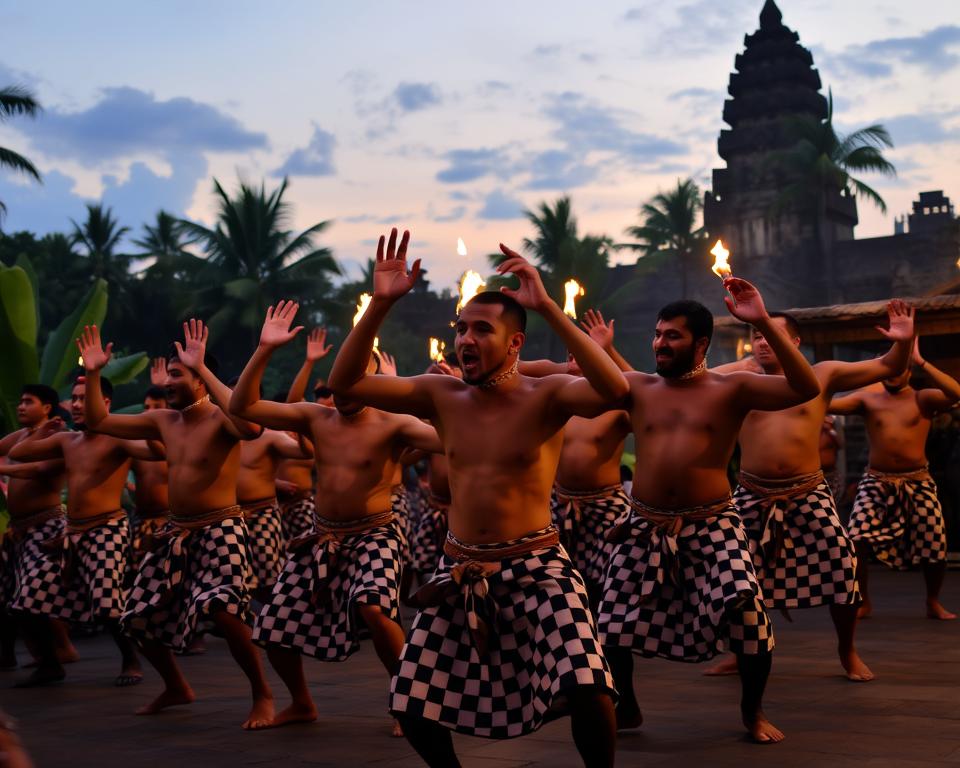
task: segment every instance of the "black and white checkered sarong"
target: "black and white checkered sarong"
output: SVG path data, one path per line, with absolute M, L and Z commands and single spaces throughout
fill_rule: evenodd
M 391 521 L 357 534 L 344 536 L 339 540 L 321 538 L 291 552 L 267 602 L 256 619 L 253 635 L 254 642 L 263 645 L 278 645 L 326 661 L 342 661 L 358 650 L 360 639 L 367 634 L 366 627 L 357 611 L 357 604 L 374 605 L 395 622 L 399 623 L 399 586 L 401 571 L 401 534 L 399 522 L 394 515 Z
M 861 601 L 856 577 L 856 555 L 837 514 L 833 496 L 821 473 L 818 481 L 815 476 L 803 491 L 787 496 L 788 490 L 781 482 L 764 485 L 761 478 L 743 479 L 735 491 L 734 499 L 748 537 L 755 570 L 760 583 L 765 605 L 771 608 L 804 608 L 827 604 L 847 605 Z
M 17 589 L 16 567 L 17 557 L 12 534 L 8 531 L 0 535 L 0 609 L 4 609 L 14 601 Z
M 131 555 L 128 564 L 128 568 L 134 575 L 144 556 L 149 549 L 154 535 L 167 524 L 169 517 L 168 513 L 143 517 L 138 514 L 131 519 L 131 532 L 132 536 L 131 549 Z
M 246 523 L 239 514 L 233 516 L 191 532 L 182 540 L 174 528 L 172 536 L 156 539 L 155 548 L 145 556 L 131 588 L 121 622 L 124 630 L 138 640 L 152 640 L 178 651 L 187 649 L 197 635 L 213 630 L 213 614 L 222 611 L 248 621 L 249 598 L 246 586 L 248 564 Z M 172 533 L 170 527 L 161 533 Z
M 123 611 L 125 594 L 124 581 L 130 542 L 129 520 L 124 516 L 79 533 L 69 533 L 62 519 L 49 520 L 37 531 L 31 531 L 19 547 L 18 591 L 13 610 L 45 615 L 66 621 L 87 623 L 117 619 Z M 62 533 L 64 543 L 52 550 L 49 543 L 60 538 Z M 45 539 L 40 539 L 39 532 L 51 534 Z M 64 564 L 72 563 L 69 572 L 65 572 Z
M 606 540 L 606 536 L 616 523 L 626 518 L 630 512 L 629 499 L 620 485 L 613 486 L 588 492 L 576 492 L 567 490 L 555 485 L 551 495 L 551 516 L 554 524 L 560 531 L 562 541 L 577 568 L 590 586 L 602 584 L 605 568 L 612 547 Z
M 412 549 L 413 567 L 419 574 L 432 575 L 436 569 L 441 556 L 443 544 L 446 538 L 448 526 L 449 501 L 442 500 L 430 493 L 424 492 L 411 543 Z
M 926 470 L 901 474 L 883 473 L 868 469 L 860 480 L 854 505 L 848 524 L 849 537 L 855 542 L 864 541 L 871 545 L 878 560 L 893 569 L 905 569 L 925 562 L 946 560 L 947 546 L 944 520 L 935 483 Z
M 406 487 L 401 484 L 392 488 L 390 501 L 391 507 L 398 522 L 401 536 L 401 559 L 403 566 L 409 566 L 413 563 L 410 543 L 410 536 L 413 529 L 413 522 L 411 518 L 411 508 Z
M 283 566 L 285 548 L 280 507 L 275 499 L 270 499 L 259 505 L 241 505 L 246 522 L 248 534 L 247 544 L 250 569 L 248 573 L 248 590 L 270 588 L 274 585 Z
M 707 661 L 725 648 L 741 655 L 769 652 L 774 646 L 772 627 L 762 603 L 760 588 L 753 568 L 746 533 L 731 500 L 707 506 L 718 513 L 705 519 L 678 520 L 679 531 L 673 535 L 637 511 L 647 509 L 632 499 L 633 509 L 622 531 L 628 538 L 614 547 L 608 563 L 597 625 L 605 647 L 629 648 L 639 655 L 691 662 Z M 702 510 L 697 510 L 648 511 L 674 517 Z
M 288 547 L 292 541 L 308 534 L 313 530 L 316 511 L 314 498 L 312 492 L 309 495 L 281 503 L 281 518 L 283 537 Z
M 590 610 L 585 585 L 562 546 L 553 546 L 500 562 L 500 571 L 486 578 L 489 590 L 480 607 L 490 628 L 488 653 L 481 657 L 469 631 L 463 596 L 458 593 L 437 606 L 424 608 L 416 615 L 391 685 L 390 710 L 395 713 L 427 719 L 459 732 L 490 738 L 509 738 L 533 731 L 562 712 L 563 699 L 572 689 L 583 686 L 599 687 L 615 695 L 613 680 L 602 652 Z M 451 581 L 452 558 L 443 555 L 431 584 Z M 496 549 L 515 546 L 545 533 L 541 531 L 503 545 L 473 545 L 478 548 Z
M 5 599 L 0 602 L 0 607 L 14 608 L 19 595 L 21 578 L 23 574 L 33 571 L 38 557 L 47 553 L 41 550 L 42 542 L 60 537 L 65 527 L 65 519 L 62 513 L 54 517 L 47 517 L 35 525 L 29 524 L 16 533 L 8 527 L 0 546 L 0 560 L 3 564 L 2 585 Z

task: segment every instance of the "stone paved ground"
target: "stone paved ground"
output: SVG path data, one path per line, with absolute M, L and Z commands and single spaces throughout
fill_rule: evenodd
M 760 747 L 744 742 L 737 719 L 737 679 L 705 679 L 700 666 L 638 659 L 636 676 L 647 723 L 642 731 L 621 736 L 618 747 L 619 766 L 694 765 L 732 767 L 767 760 L 778 766 L 960 766 L 960 622 L 936 623 L 923 619 L 920 574 L 894 574 L 874 569 L 875 617 L 860 626 L 860 650 L 879 678 L 871 684 L 851 684 L 839 675 L 827 611 L 794 612 L 794 625 L 775 615 L 778 648 L 767 698 L 767 713 L 789 736 L 781 746 Z M 200 699 L 193 705 L 150 718 L 133 717 L 129 712 L 158 691 L 158 680 L 151 671 L 140 688 L 119 690 L 109 687 L 118 662 L 112 644 L 103 638 L 78 641 L 84 660 L 69 668 L 69 682 L 50 690 L 13 691 L 6 688 L 18 673 L 0 672 L 0 704 L 21 721 L 22 734 L 40 768 L 58 767 L 169 766 L 421 766 L 404 741 L 391 738 L 385 707 L 386 678 L 369 646 L 345 664 L 307 666 L 322 717 L 317 724 L 250 734 L 239 729 L 246 705 L 244 686 L 221 641 L 212 640 L 209 654 L 182 661 Z M 560 767 L 579 765 L 565 721 L 559 721 L 526 738 L 497 743 L 457 736 L 457 745 L 467 768 Z M 944 603 L 960 610 L 960 573 L 949 573 Z

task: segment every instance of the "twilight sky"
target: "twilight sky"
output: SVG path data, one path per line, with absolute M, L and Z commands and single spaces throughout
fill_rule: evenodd
M 296 228 L 333 218 L 324 240 L 354 275 L 378 234 L 393 225 L 406 226 L 436 288 L 451 286 L 465 267 L 486 271 L 483 257 L 501 240 L 516 245 L 529 229 L 521 210 L 570 193 L 582 232 L 620 236 L 643 200 L 688 174 L 704 184 L 720 160 L 715 151 L 727 81 L 744 34 L 756 30 L 763 0 L 656 0 L 450 3 L 432 0 L 413 3 L 220 0 L 134 3 L 112 0 L 84 3 L 38 0 L 29 4 L 0 0 L 4 44 L 0 57 L 0 84 L 23 83 L 34 89 L 46 111 L 36 122 L 18 118 L 0 126 L 0 144 L 29 155 L 46 176 L 42 187 L 0 174 L 0 197 L 9 207 L 3 230 L 65 231 L 83 215 L 83 201 L 103 199 L 135 232 L 161 208 L 209 223 L 213 208 L 212 175 L 231 188 L 239 177 L 273 186 L 288 174 Z M 887 217 L 861 203 L 858 237 L 888 234 L 920 190 L 942 189 L 960 203 L 960 14 L 954 1 L 781 0 L 784 21 L 813 52 L 824 84 L 834 89 L 837 122 L 843 129 L 884 122 L 898 146 L 889 155 L 901 171 L 895 180 L 865 177 L 889 202 Z M 471 250 L 467 259 L 455 256 L 458 235 Z

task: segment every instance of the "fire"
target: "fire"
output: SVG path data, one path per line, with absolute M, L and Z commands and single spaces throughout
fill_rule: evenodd
M 367 293 L 362 293 L 359 298 L 357 304 L 357 310 L 353 318 L 353 326 L 356 326 L 365 313 L 372 299 L 371 295 Z M 379 339 L 378 337 L 374 339 L 373 350 L 379 350 Z
M 459 299 L 456 309 L 457 313 L 478 293 L 484 289 L 486 285 L 480 274 L 472 270 L 467 270 L 463 275 L 459 284 Z
M 563 312 L 572 318 L 576 319 L 576 305 L 575 307 L 576 298 L 585 294 L 584 288 L 574 279 L 570 279 L 564 284 L 565 294 L 565 303 L 563 308 Z
M 710 253 L 716 257 L 711 269 L 721 280 L 731 276 L 732 272 L 728 259 L 730 253 L 723 245 L 722 240 L 718 239 L 717 244 L 711 249 Z
M 429 340 L 429 353 L 430 359 L 436 362 L 445 362 L 445 342 L 436 338 L 432 337 Z
M 465 244 L 463 238 L 458 238 L 457 243 L 457 254 L 462 257 L 467 256 L 468 252 Z

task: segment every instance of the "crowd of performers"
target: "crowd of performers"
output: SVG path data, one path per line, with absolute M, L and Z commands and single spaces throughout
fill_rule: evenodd
M 315 362 L 331 351 L 321 331 L 308 334 L 306 361 L 285 401 L 264 399 L 260 384 L 272 354 L 299 334 L 296 302 L 281 302 L 267 312 L 258 346 L 236 382 L 219 380 L 203 322 L 191 320 L 165 360 L 156 361 L 142 414 L 111 413 L 109 382 L 100 374 L 112 353 L 93 326 L 77 340 L 85 370 L 72 389 L 72 431 L 54 416 L 58 394 L 43 385 L 25 386 L 18 413 L 22 428 L 0 442 L 11 522 L 0 552 L 1 665 L 16 668 L 15 640 L 21 636 L 35 666 L 20 686 L 60 682 L 75 654 L 67 626 L 96 623 L 110 631 L 121 653 L 120 686 L 142 681 L 141 656 L 161 675 L 164 689 L 140 714 L 191 703 L 196 697 L 175 656 L 200 651 L 204 633 L 221 635 L 250 685 L 252 707 L 242 727 L 257 729 L 317 719 L 301 658 L 340 662 L 369 637 L 385 672 L 394 723 L 429 766 L 458 766 L 450 731 L 492 738 L 519 737 L 558 715 L 570 715 L 573 739 L 586 765 L 612 765 L 617 730 L 639 727 L 642 718 L 634 687 L 634 655 L 700 663 L 729 652 L 710 672 L 740 674 L 740 717 L 752 740 L 767 744 L 784 738 L 761 707 L 775 643 L 771 611 L 827 606 L 836 629 L 840 665 L 852 682 L 874 678 L 853 644 L 857 620 L 870 613 L 865 564 L 871 555 L 890 567 L 923 569 L 929 618 L 954 619 L 938 601 L 947 561 L 944 522 L 924 453 L 932 417 L 960 401 L 960 384 L 919 356 L 913 309 L 896 299 L 888 305 L 888 352 L 873 360 L 809 364 L 800 351 L 800 329 L 789 315 L 766 311 L 758 289 L 738 277 L 723 280 L 728 311 L 753 329 L 753 358 L 714 369 L 706 366 L 714 319 L 701 303 L 680 300 L 661 309 L 654 332 L 655 374 L 635 372 L 614 347 L 613 322 L 588 311 L 579 329 L 548 296 L 535 268 L 506 246 L 499 273 L 518 277 L 520 288 L 478 293 L 456 318 L 456 366 L 438 362 L 422 376 L 400 377 L 374 346 L 380 323 L 418 278 L 419 260 L 407 267 L 408 232 L 379 242 L 372 301 L 338 352 L 328 382 L 317 385 L 315 403 L 303 400 Z M 842 525 L 820 458 L 828 413 L 863 415 L 871 452 L 848 525 Z M 520 361 L 528 310 L 538 312 L 569 350 L 569 362 Z M 260 649 L 290 692 L 290 705 L 275 708 Z M 621 483 L 621 454 L 631 432 L 637 445 L 633 480 Z M 417 491 L 401 484 L 403 466 L 425 466 Z M 136 509 L 129 517 L 120 504 L 132 468 Z M 401 603 L 418 609 L 407 631 L 401 625 Z M 728 468 L 739 443 L 739 474 L 732 490 Z M 911 370 L 921 369 L 928 389 L 911 388 Z

